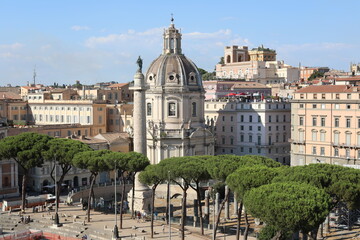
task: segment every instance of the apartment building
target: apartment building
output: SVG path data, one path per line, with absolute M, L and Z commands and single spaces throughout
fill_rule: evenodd
M 216 154 L 227 154 L 244 155 L 251 154 L 269 157 L 281 163 L 290 165 L 290 143 L 288 143 L 290 126 L 290 103 L 287 101 L 262 101 L 244 100 L 239 99 L 213 100 L 205 101 L 205 119 L 210 126 L 213 126 L 216 137 Z
M 101 102 L 89 100 L 33 100 L 29 99 L 28 103 L 31 114 L 32 120 L 35 125 L 67 125 L 65 124 L 88 126 L 92 126 L 92 132 L 88 132 L 86 135 L 90 136 L 94 136 L 99 133 L 106 133 L 106 104 Z
M 20 95 L 17 94 L 12 92 L 0 92 L 0 118 L 4 118 L 13 122 L 13 124 L 18 125 L 16 124 L 25 125 L 28 121 L 28 111 L 27 102 L 22 100 L 20 96 Z
M 291 120 L 292 124 L 291 129 L 291 165 L 303 165 L 317 162 L 343 165 L 360 168 L 360 87 L 344 85 L 324 85 L 322 86 L 310 86 L 299 90 L 295 92 L 291 101 Z

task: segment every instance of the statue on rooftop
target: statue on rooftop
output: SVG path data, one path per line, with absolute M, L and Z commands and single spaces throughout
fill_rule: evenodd
M 139 56 L 136 63 L 137 63 L 137 64 L 139 68 L 138 67 L 138 72 L 142 72 L 142 67 L 143 61 L 140 56 Z

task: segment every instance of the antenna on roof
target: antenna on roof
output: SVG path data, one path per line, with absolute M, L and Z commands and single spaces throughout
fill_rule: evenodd
M 36 84 L 36 64 L 34 67 L 33 78 L 34 87 Z

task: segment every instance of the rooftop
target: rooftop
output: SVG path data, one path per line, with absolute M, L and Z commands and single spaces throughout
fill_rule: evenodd
M 313 85 L 306 87 L 299 90 L 294 93 L 344 93 L 349 92 L 347 93 L 356 92 L 360 92 L 360 87 L 355 86 L 341 85 L 322 85 L 316 86 Z

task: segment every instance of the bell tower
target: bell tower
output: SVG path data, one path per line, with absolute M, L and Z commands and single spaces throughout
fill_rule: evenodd
M 163 47 L 163 54 L 181 54 L 182 50 L 181 49 L 181 34 L 178 29 L 175 28 L 174 22 L 174 18 L 172 16 L 171 20 L 171 24 L 170 24 L 169 28 L 164 30 L 163 38 L 164 42 Z

